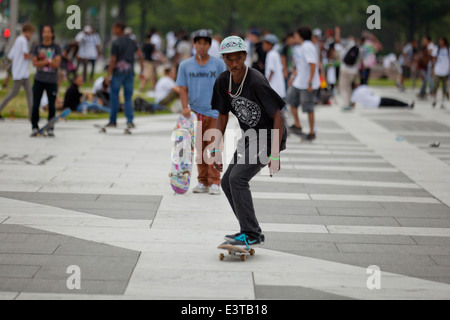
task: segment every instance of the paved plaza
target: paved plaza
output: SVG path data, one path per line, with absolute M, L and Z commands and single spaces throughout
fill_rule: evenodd
M 450 111 L 431 108 L 431 102 L 417 101 L 414 111 L 394 109 L 365 110 L 360 108 L 351 113 L 343 113 L 339 107 L 319 107 L 317 113 L 318 140 L 312 144 L 301 144 L 298 137 L 289 136 L 288 148 L 282 155 L 282 172 L 271 180 L 266 169 L 252 181 L 252 190 L 259 219 L 266 238 L 266 246 L 245 262 L 235 259 L 219 261 L 217 247 L 223 240 L 224 235 L 237 232 L 238 224 L 224 196 L 196 195 L 173 196 L 168 177 L 172 144 L 170 139 L 177 115 L 168 115 L 137 118 L 133 136 L 124 136 L 119 129 L 102 136 L 94 126 L 105 121 L 71 121 L 59 123 L 55 132 L 56 138 L 29 139 L 30 125 L 26 120 L 6 120 L 0 123 L 0 299 L 321 299 L 450 299 Z M 415 97 L 411 90 L 401 94 L 393 88 L 376 89 L 377 94 L 409 101 Z M 79 267 L 81 289 L 68 288 L 71 266 Z M 369 290 L 368 284 L 374 265 L 381 270 L 380 289 Z M 429 147 L 434 141 L 440 141 L 440 148 Z M 229 129 L 238 128 L 234 118 Z

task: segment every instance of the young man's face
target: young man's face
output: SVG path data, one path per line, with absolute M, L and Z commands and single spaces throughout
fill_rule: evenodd
M 122 33 L 122 29 L 118 27 L 114 26 L 113 26 L 112 30 L 114 35 L 117 36 L 121 35 Z
M 238 74 L 244 70 L 245 70 L 246 66 L 245 65 L 245 61 L 247 56 L 247 52 L 234 52 L 236 53 L 232 53 L 226 54 L 224 56 L 224 60 L 229 71 L 233 74 Z
M 263 50 L 266 52 L 268 52 L 272 50 L 273 46 L 273 45 L 266 41 L 263 41 Z
M 83 85 L 84 81 L 82 76 L 77 76 L 74 80 L 74 84 L 79 87 Z
M 47 26 L 46 28 L 45 26 L 42 32 L 42 36 L 43 40 L 47 42 L 52 41 L 53 37 L 53 33 L 50 27 Z
M 303 39 L 302 38 L 297 31 L 294 35 L 294 39 L 296 44 L 300 44 L 303 43 Z
M 195 40 L 194 46 L 198 55 L 201 57 L 205 57 L 208 53 L 209 49 L 210 49 L 211 45 L 206 39 L 202 38 Z
M 33 32 L 31 31 L 26 31 L 28 32 L 24 32 L 23 34 L 26 38 L 29 42 L 30 41 L 33 35 Z
M 173 79 L 174 80 L 176 80 L 177 76 L 177 72 L 176 68 L 171 68 L 170 72 L 169 73 L 169 77 Z

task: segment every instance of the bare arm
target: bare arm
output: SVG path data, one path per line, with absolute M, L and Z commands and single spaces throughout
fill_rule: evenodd
M 113 55 L 111 57 L 107 75 L 105 79 L 105 82 L 109 87 L 110 83 L 110 79 L 116 66 L 117 60 L 117 56 Z
M 218 117 L 216 125 L 216 129 L 220 132 L 221 136 L 220 134 L 221 139 L 217 140 L 214 141 L 214 150 L 220 150 L 220 146 L 222 143 L 225 135 L 225 131 L 228 123 L 229 118 L 229 114 L 225 115 L 219 113 L 219 117 Z M 221 152 L 216 152 L 212 155 L 214 158 L 214 168 L 219 171 L 223 173 L 223 169 L 222 154 L 219 153 Z
M 47 60 L 43 60 L 39 61 L 37 57 L 33 57 L 32 62 L 33 62 L 33 66 L 39 69 L 49 65 L 49 61 Z
M 312 63 L 310 63 L 310 74 L 308 84 L 308 91 L 312 92 L 313 91 L 312 84 L 316 70 L 316 64 Z
M 190 117 L 190 112 L 188 94 L 188 87 L 180 87 L 180 98 L 182 106 L 182 112 L 183 116 L 188 117 L 186 118 Z
M 273 128 L 274 132 L 278 132 L 278 140 L 272 140 L 272 146 L 271 150 L 272 150 L 269 161 L 269 168 L 271 178 L 275 174 L 279 172 L 281 168 L 280 157 L 280 151 L 285 123 L 280 110 L 278 110 L 273 117 L 274 122 L 274 126 Z

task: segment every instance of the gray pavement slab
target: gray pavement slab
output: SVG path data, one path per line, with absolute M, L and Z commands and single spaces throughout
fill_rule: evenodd
M 343 296 L 336 295 L 321 291 L 303 287 L 293 286 L 272 286 L 256 285 L 255 290 L 256 298 L 263 300 L 351 300 L 350 298 Z
M 56 140 L 41 139 L 29 140 L 29 124 L 7 121 L 1 124 L 6 133 L 0 136 L 0 159 L 16 158 L 15 163 L 0 162 L 0 204 L 0 244 L 0 292 L 16 293 L 76 293 L 163 298 L 235 298 L 235 284 L 239 286 L 240 297 L 262 299 L 342 299 L 355 296 L 346 286 L 360 270 L 365 276 L 367 266 L 378 265 L 383 272 L 395 273 L 394 297 L 434 297 L 447 292 L 450 276 L 449 226 L 450 208 L 443 195 L 448 188 L 448 166 L 436 159 L 446 156 L 445 144 L 450 135 L 445 114 L 430 113 L 419 105 L 413 112 L 373 110 L 344 114 L 332 108 L 318 109 L 318 139 L 313 143 L 300 143 L 297 137 L 290 136 L 280 177 L 334 180 L 332 187 L 318 180 L 311 183 L 298 183 L 253 181 L 251 190 L 268 199 L 254 199 L 258 219 L 265 227 L 266 248 L 244 264 L 218 260 L 216 248 L 206 244 L 220 242 L 223 236 L 236 226 L 235 218 L 224 197 L 196 196 L 189 194 L 175 198 L 168 184 L 167 174 L 170 166 L 171 134 L 177 115 L 138 118 L 136 134 L 127 138 L 119 132 L 108 135 L 95 135 L 91 122 L 71 121 L 60 125 Z M 69 265 L 78 265 L 82 272 L 82 292 L 68 292 L 66 270 Z M 397 182 L 410 184 L 412 188 L 348 186 L 350 180 L 352 184 L 360 182 Z M 295 193 L 306 195 L 326 195 L 322 200 L 276 200 Z M 23 156 L 39 159 L 49 154 L 56 156 L 42 165 L 25 164 Z M 437 138 L 445 142 L 442 149 L 428 150 L 426 143 Z M 374 202 L 374 196 L 389 196 L 393 202 Z M 311 287 L 302 287 L 300 281 L 314 276 Z M 358 201 L 338 201 L 343 195 L 358 197 Z M 292 274 L 294 284 L 282 280 L 284 274 Z M 398 172 L 379 172 L 375 169 L 394 169 Z M 407 138 L 401 143 L 395 140 L 399 134 Z M 413 203 L 429 199 L 439 203 Z M 392 291 L 376 297 L 393 297 Z

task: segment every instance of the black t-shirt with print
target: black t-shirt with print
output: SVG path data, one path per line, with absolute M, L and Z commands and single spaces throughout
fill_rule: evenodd
M 221 114 L 225 115 L 231 112 L 236 116 L 239 122 L 241 128 L 245 133 L 250 129 L 254 129 L 259 137 L 261 128 L 267 130 L 267 135 L 268 139 L 267 144 L 268 150 L 270 153 L 271 143 L 271 131 L 274 125 L 273 117 L 277 111 L 283 109 L 286 104 L 284 100 L 273 90 L 265 77 L 259 72 L 253 68 L 249 68 L 248 72 L 241 95 L 236 98 L 232 98 L 228 92 L 229 88 L 230 72 L 226 71 L 219 75 L 215 83 L 213 93 L 211 104 L 212 108 L 219 111 Z M 284 127 L 282 143 L 279 151 L 286 150 L 286 143 L 287 131 Z M 235 95 L 240 85 L 232 82 L 232 93 Z

